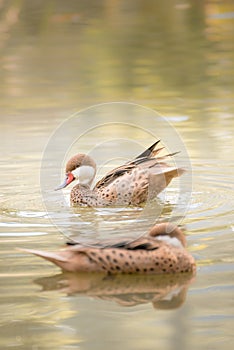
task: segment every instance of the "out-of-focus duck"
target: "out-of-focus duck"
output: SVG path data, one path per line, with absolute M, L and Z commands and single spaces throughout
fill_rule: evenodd
M 77 179 L 78 183 L 72 188 L 70 196 L 71 205 L 98 207 L 130 205 L 138 205 L 154 198 L 170 183 L 173 178 L 181 175 L 184 171 L 183 169 L 168 165 L 165 161 L 169 158 L 177 153 L 168 154 L 161 157 L 155 157 L 164 147 L 154 150 L 156 146 L 160 141 L 157 141 L 151 146 L 133 160 L 121 166 L 114 169 L 108 173 L 91 189 L 90 187 L 94 179 L 96 172 L 96 165 L 94 161 L 90 156 L 83 154 L 78 154 L 72 157 L 66 164 L 66 176 L 64 181 L 56 190 L 64 188 Z
M 195 272 L 196 267 L 194 259 L 185 249 L 186 241 L 185 237 L 181 229 L 173 224 L 167 223 L 161 223 L 152 227 L 148 234 L 136 239 L 117 239 L 109 241 L 101 241 L 95 242 L 91 245 L 86 245 L 78 243 L 72 244 L 63 250 L 56 252 L 49 252 L 24 249 L 29 252 L 48 260 L 57 265 L 64 271 L 77 272 L 101 272 L 111 274 L 123 273 L 154 274 L 164 274 L 187 273 Z

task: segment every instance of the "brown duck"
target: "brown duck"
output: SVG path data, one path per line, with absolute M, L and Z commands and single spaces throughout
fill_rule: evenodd
M 154 198 L 170 183 L 173 178 L 181 175 L 184 171 L 183 169 L 168 165 L 165 161 L 178 152 L 159 157 L 155 157 L 163 148 L 155 149 L 156 145 L 161 141 L 157 141 L 145 151 L 133 160 L 121 166 L 114 169 L 108 173 L 95 185 L 93 189 L 90 188 L 96 173 L 96 165 L 94 161 L 90 156 L 83 154 L 78 154 L 72 157 L 66 164 L 66 177 L 64 181 L 56 190 L 64 188 L 72 182 L 78 179 L 78 183 L 72 188 L 70 196 L 71 205 L 98 207 L 130 205 L 138 205 Z
M 182 230 L 173 224 L 163 223 L 152 227 L 148 234 L 134 240 L 130 239 L 126 239 L 94 242 L 92 246 L 76 243 L 69 246 L 63 250 L 56 252 L 48 252 L 26 249 L 25 251 L 32 253 L 52 262 L 60 267 L 63 271 L 78 272 L 101 272 L 111 274 L 123 273 L 154 274 L 163 274 L 188 273 L 195 272 L 195 262 L 193 257 L 185 250 L 186 240 Z

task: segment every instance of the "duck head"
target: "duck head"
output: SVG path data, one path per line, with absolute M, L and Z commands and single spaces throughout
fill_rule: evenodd
M 180 248 L 184 248 L 186 245 L 186 240 L 185 236 L 183 232 L 179 227 L 172 223 L 160 223 L 162 224 L 157 224 L 151 228 L 149 232 L 149 236 L 154 237 L 159 240 L 166 241 L 164 242 Z
M 69 185 L 69 184 L 75 180 L 77 180 L 80 185 L 86 186 L 90 186 L 95 176 L 96 172 L 96 165 L 92 158 L 87 155 L 83 154 L 78 154 L 74 156 L 67 162 L 66 167 L 66 174 L 64 182 L 54 190 L 58 190 L 64 188 Z

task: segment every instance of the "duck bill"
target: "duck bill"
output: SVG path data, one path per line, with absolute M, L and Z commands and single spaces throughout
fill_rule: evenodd
M 56 188 L 55 187 L 55 191 L 62 189 L 69 185 L 75 178 L 73 174 L 71 173 L 67 174 L 67 175 L 63 183 L 61 184 Z

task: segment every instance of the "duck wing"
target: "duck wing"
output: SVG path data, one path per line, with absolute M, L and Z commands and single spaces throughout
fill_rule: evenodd
M 153 150 L 156 146 L 160 141 L 161 140 L 157 141 L 146 150 L 131 161 L 127 162 L 127 163 L 112 170 L 105 175 L 100 181 L 95 184 L 94 190 L 96 190 L 107 186 L 121 176 L 125 174 L 129 174 L 130 172 L 138 167 L 142 170 L 143 169 L 147 169 L 147 168 L 152 170 L 155 166 L 170 156 L 172 156 L 179 152 L 177 152 L 158 158 L 154 158 L 163 148 L 163 147 L 156 150 Z M 162 167 L 160 166 L 159 165 L 158 169 L 161 173 L 167 171 L 162 171 Z M 164 168 L 168 167 L 167 165 L 163 164 Z
M 71 245 L 71 250 L 76 251 L 81 251 L 89 249 L 87 248 L 91 248 L 108 249 L 106 248 L 114 249 L 137 250 L 139 249 L 144 250 L 153 250 L 158 249 L 162 242 L 158 240 L 155 238 L 144 235 L 140 237 L 135 239 L 134 239 L 130 237 L 121 238 L 105 240 L 100 240 L 94 241 L 88 244 L 77 242 L 78 243 L 73 242 L 69 242 L 67 243 L 70 247 Z
M 157 141 L 153 144 L 146 150 L 135 158 L 136 159 L 148 157 L 151 157 L 153 154 L 154 149 L 156 146 L 160 141 L 159 139 L 158 141 Z

